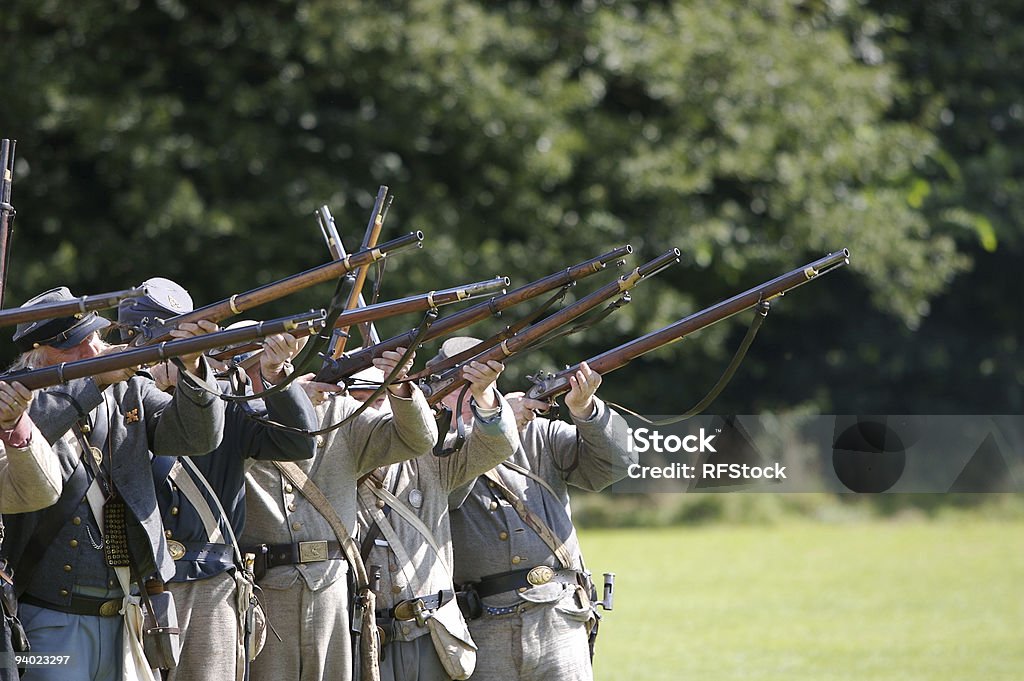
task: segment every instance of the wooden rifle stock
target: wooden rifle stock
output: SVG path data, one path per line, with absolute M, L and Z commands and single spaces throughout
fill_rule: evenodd
M 334 261 L 246 292 L 169 319 L 154 327 L 143 327 L 132 342 L 132 346 L 141 346 L 167 340 L 170 331 L 181 324 L 205 320 L 217 322 L 250 309 L 320 283 L 337 279 L 356 267 L 373 262 L 410 247 L 420 248 L 424 234 L 417 231 L 387 242 L 373 249 L 359 251 L 340 261 Z
M 304 326 L 322 327 L 326 314 L 323 309 L 299 315 L 271 320 L 252 325 L 179 340 L 168 341 L 140 348 L 135 348 L 91 358 L 3 376 L 3 381 L 20 383 L 30 390 L 40 389 L 65 383 L 70 380 L 153 363 L 176 357 L 203 352 L 230 344 L 241 343 L 279 333 L 290 332 Z
M 376 246 L 390 201 L 388 197 L 388 187 L 383 185 L 379 188 L 372 213 L 361 246 L 361 250 L 369 249 Z M 369 269 L 369 265 L 360 267 L 356 270 L 350 293 L 344 309 L 349 310 L 365 304 L 362 292 Z M 348 324 L 340 327 L 340 337 L 334 351 L 334 357 L 340 356 L 344 352 L 347 342 Z M 364 344 L 369 346 L 370 336 L 369 328 L 360 325 L 360 332 L 364 339 Z
M 504 361 L 530 345 L 541 340 L 555 330 L 600 305 L 605 301 L 625 293 L 644 280 L 679 262 L 680 250 L 673 248 L 651 261 L 634 269 L 631 273 L 624 275 L 587 296 L 529 327 L 497 345 L 473 357 L 473 361 L 486 362 L 490 360 Z M 419 383 L 429 404 L 435 405 L 448 394 L 468 383 L 461 375 L 462 364 L 449 369 L 436 377 Z
M 424 335 L 423 342 L 439 338 L 492 316 L 498 316 L 503 310 L 601 271 L 610 263 L 620 261 L 633 252 L 631 246 L 625 245 L 601 255 L 527 284 L 490 300 L 470 307 L 435 321 Z M 372 365 L 372 360 L 386 351 L 409 346 L 418 335 L 415 329 L 333 360 L 327 361 L 316 377 L 317 381 L 335 383 L 348 376 Z
M 341 313 L 335 323 L 335 327 L 374 321 L 397 315 L 426 310 L 490 294 L 503 289 L 509 285 L 509 278 L 501 276 L 488 280 L 394 300 L 358 308 Z M 255 345 L 234 348 L 216 355 L 217 359 L 226 360 L 232 357 L 259 348 Z
M 61 317 L 80 316 L 92 311 L 116 307 L 122 299 L 143 294 L 143 288 L 134 288 L 120 291 L 84 296 L 68 301 L 64 301 L 0 310 L 0 328 L 30 322 Z
M 10 245 L 14 219 L 16 215 L 16 211 L 11 203 L 16 142 L 5 138 L 0 141 L 0 184 L 0 307 L 2 307 L 5 293 L 10 255 Z
M 808 264 L 688 316 L 674 323 L 586 360 L 591 369 L 602 375 L 622 367 L 638 357 L 756 306 L 760 303 L 781 296 L 799 286 L 849 263 L 849 251 L 845 248 Z M 577 364 L 554 374 L 539 376 L 534 385 L 527 393 L 528 397 L 540 400 L 549 400 L 570 391 L 569 379 L 581 365 Z

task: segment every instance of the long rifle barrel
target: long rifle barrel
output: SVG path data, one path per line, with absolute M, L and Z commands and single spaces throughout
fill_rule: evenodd
M 562 326 L 590 311 L 609 299 L 626 293 L 642 281 L 679 262 L 680 250 L 673 248 L 660 256 L 634 269 L 631 273 L 624 275 L 571 305 L 518 333 L 497 345 L 475 356 L 473 360 L 483 362 L 491 360 L 503 361 L 543 338 Z M 435 379 L 423 381 L 420 385 L 430 405 L 436 404 L 445 396 L 465 384 L 467 379 L 461 377 L 461 364 L 447 370 Z
M 181 324 L 205 319 L 216 322 L 314 285 L 339 278 L 354 268 L 376 261 L 408 248 L 421 248 L 423 236 L 418 230 L 370 249 L 361 250 L 339 261 L 331 262 L 244 293 L 234 295 L 224 300 L 169 319 L 162 324 L 152 327 L 144 327 L 132 343 L 137 346 L 146 345 L 164 340 L 169 337 L 169 332 Z
M 80 316 L 92 311 L 116 307 L 122 299 L 143 294 L 143 288 L 134 288 L 113 292 L 84 296 L 71 300 L 40 304 L 23 307 L 0 310 L 0 328 L 29 322 L 61 317 Z
M 8 270 L 8 265 L 10 261 L 10 245 L 16 211 L 11 203 L 11 198 L 16 145 L 16 140 L 5 139 L 0 140 L 0 307 L 2 307 L 5 293 Z
M 845 248 L 808 264 L 688 316 L 674 323 L 591 358 L 586 362 L 591 369 L 603 375 L 626 365 L 635 358 L 701 330 L 771 299 L 781 296 L 802 285 L 849 263 L 849 251 Z M 568 378 L 578 370 L 579 363 L 537 382 L 527 393 L 529 397 L 540 400 L 553 398 L 570 390 Z
M 23 372 L 5 375 L 1 378 L 8 382 L 18 382 L 31 390 L 55 386 L 71 380 L 148 364 L 186 355 L 198 353 L 232 344 L 241 343 L 279 333 L 292 332 L 298 328 L 310 325 L 319 328 L 323 326 L 326 314 L 324 310 L 312 310 L 303 314 L 266 321 L 252 325 L 179 340 L 170 341 L 81 360 Z
M 542 278 L 501 295 L 442 318 L 433 323 L 421 339 L 426 342 L 446 335 L 492 316 L 496 316 L 508 308 L 601 271 L 610 263 L 618 262 L 632 253 L 632 246 L 626 245 Z M 378 344 L 327 362 L 317 375 L 316 380 L 324 382 L 334 383 L 356 372 L 371 366 L 373 358 L 378 357 L 385 351 L 407 346 L 417 337 L 417 331 L 413 330 L 385 340 Z

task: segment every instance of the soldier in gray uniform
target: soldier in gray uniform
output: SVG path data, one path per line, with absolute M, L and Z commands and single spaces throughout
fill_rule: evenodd
M 180 660 L 167 676 L 167 681 L 189 680 L 229 681 L 245 677 L 247 654 L 244 643 L 246 608 L 239 605 L 248 601 L 246 582 L 230 539 L 242 534 L 245 517 L 244 468 L 246 459 L 271 460 L 294 460 L 310 458 L 314 452 L 313 439 L 301 433 L 272 428 L 253 419 L 268 417 L 275 422 L 301 430 L 315 430 L 318 422 L 312 405 L 302 388 L 295 384 L 262 400 L 227 403 L 223 442 L 214 452 L 193 462 L 183 457 L 153 457 L 152 468 L 157 498 L 176 572 L 166 586 L 174 596 L 180 635 Z M 118 319 L 126 333 L 191 310 L 193 302 L 187 291 L 171 280 L 155 278 L 142 283 L 143 295 L 120 301 Z M 275 382 L 283 378 L 282 367 L 298 352 L 299 344 L 293 336 L 282 334 L 266 338 L 260 360 L 249 372 L 246 392 L 252 394 L 251 384 L 265 388 L 264 379 Z M 150 369 L 160 389 L 174 390 L 179 372 L 167 361 Z M 220 390 L 230 392 L 231 384 L 222 380 Z
M 60 461 L 64 489 L 57 503 L 42 511 L 7 515 L 4 551 L 14 570 L 21 601 L 21 618 L 35 651 L 73 655 L 73 665 L 27 669 L 23 679 L 116 681 L 130 671 L 124 668 L 121 609 L 133 602 L 121 589 L 118 577 L 105 560 L 105 548 L 115 560 L 130 555 L 136 583 L 154 576 L 166 580 L 175 574 L 157 506 L 150 465 L 150 452 L 160 455 L 204 455 L 220 444 L 224 421 L 223 403 L 205 391 L 216 387 L 209 366 L 198 356 L 182 358 L 190 372 L 183 377 L 173 398 L 159 391 L 151 378 L 124 370 L 71 381 L 36 393 L 28 413 Z M 111 350 L 96 334 L 109 323 L 92 312 L 84 316 L 53 319 L 18 326 L 13 340 L 23 353 L 16 365 L 43 366 L 93 357 Z M 55 302 L 74 298 L 65 287 L 39 295 L 25 304 Z M 174 331 L 175 337 L 187 337 L 211 331 L 217 326 L 203 321 Z M 89 498 L 98 495 L 104 501 L 101 509 L 108 535 L 102 535 Z M 110 533 L 118 516 L 124 517 L 124 532 Z
M 510 457 L 519 445 L 513 412 L 494 385 L 504 366 L 493 361 L 486 365 L 474 362 L 465 368 L 472 395 L 458 404 L 458 392 L 446 396 L 444 403 L 455 413 L 460 410 L 471 427 L 460 450 L 440 458 L 428 451 L 416 458 L 376 470 L 360 485 L 358 514 L 362 556 L 367 566 L 379 566 L 381 577 L 376 597 L 377 623 L 381 636 L 381 681 L 440 681 L 469 678 L 475 665 L 476 649 L 454 596 L 451 533 L 448 516 L 448 493 Z M 458 353 L 475 343 L 465 344 L 468 339 L 454 338 L 443 344 L 439 355 L 426 365 Z M 444 444 L 451 446 L 455 433 L 451 433 Z
M 246 475 L 247 518 L 242 542 L 247 551 L 257 552 L 265 574 L 259 580 L 269 621 L 282 640 L 268 634 L 265 650 L 252 664 L 253 681 L 310 681 L 351 679 L 353 662 L 349 626 L 349 591 L 346 578 L 349 568 L 332 527 L 308 499 L 304 497 L 273 463 L 253 462 Z M 438 433 L 432 413 L 419 389 L 404 383 L 387 388 L 391 414 L 369 409 L 321 438 L 314 458 L 296 463 L 325 495 L 350 534 L 355 532 L 357 479 L 375 468 L 418 456 L 433 447 Z M 338 423 L 357 410 L 362 404 L 330 384 L 306 383 L 315 398 L 322 427 Z M 375 359 L 376 366 L 387 373 L 397 366 L 404 348 Z
M 571 389 L 565 399 L 574 425 L 550 419 L 534 419 L 533 410 L 547 407 L 518 393 L 506 395 L 518 417 L 521 445 L 512 458 L 452 495 L 451 521 L 455 555 L 456 585 L 483 602 L 478 616 L 468 624 L 479 649 L 474 681 L 568 681 L 593 679 L 587 638 L 595 619 L 589 584 L 570 511 L 568 484 L 595 492 L 624 477 L 633 454 L 627 451 L 626 422 L 594 395 L 602 379 L 584 363 L 570 380 Z

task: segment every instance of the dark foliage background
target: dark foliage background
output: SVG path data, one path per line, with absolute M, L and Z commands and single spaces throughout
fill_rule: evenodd
M 328 260 L 312 213 L 329 204 L 351 249 L 360 241 L 378 185 L 389 185 L 396 197 L 382 240 L 422 228 L 427 248 L 391 262 L 382 288 L 388 298 L 506 274 L 518 285 L 626 242 L 637 248 L 634 265 L 677 245 L 684 262 L 635 291 L 634 302 L 600 327 L 511 365 L 504 388 L 523 387 L 523 374 L 580 360 L 844 246 L 853 251 L 852 266 L 780 300 L 736 379 L 712 410 L 745 413 L 787 408 L 840 413 L 1020 413 L 1024 403 L 1019 270 L 1023 259 L 1020 139 L 1024 112 L 1019 2 L 709 0 L 684 3 L 428 0 L 402 2 L 126 0 L 116 2 L 7 0 L 0 15 L 0 135 L 19 139 L 13 202 L 18 209 L 7 304 L 17 304 L 42 289 L 66 283 L 78 294 L 124 288 L 156 275 L 177 279 L 203 305 Z M 648 356 L 608 378 L 605 396 L 650 414 L 687 409 L 715 381 L 745 329 L 746 316 Z M 257 312 L 266 317 L 325 304 L 331 287 L 319 287 Z M 384 333 L 406 330 L 415 319 L 383 323 Z

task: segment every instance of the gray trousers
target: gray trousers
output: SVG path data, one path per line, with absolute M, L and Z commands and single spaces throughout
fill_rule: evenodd
M 310 591 L 303 579 L 299 578 L 287 589 L 264 588 L 261 597 L 269 622 L 281 637 L 281 642 L 268 627 L 266 646 L 251 666 L 251 681 L 352 681 L 352 666 L 347 579 L 343 576 L 332 584 L 316 592 Z
M 108 617 L 71 614 L 25 604 L 19 604 L 19 616 L 26 630 L 34 654 L 71 655 L 70 665 L 28 668 L 21 680 L 36 681 L 122 681 L 122 631 L 124 619 L 120 616 Z
M 393 641 L 382 647 L 383 657 L 380 663 L 380 681 L 451 681 L 438 657 L 430 636 L 426 635 L 410 641 Z
M 193 582 L 167 583 L 167 589 L 173 593 L 180 630 L 181 653 L 178 666 L 168 674 L 167 681 L 235 681 L 237 670 L 238 629 L 234 578 L 231 572 L 225 572 L 210 578 Z
M 471 633 L 478 647 L 477 665 L 471 681 L 592 681 L 593 675 L 590 658 L 585 614 L 564 601 L 552 604 L 525 603 L 511 614 L 493 616 L 485 613 L 481 618 L 469 622 Z

